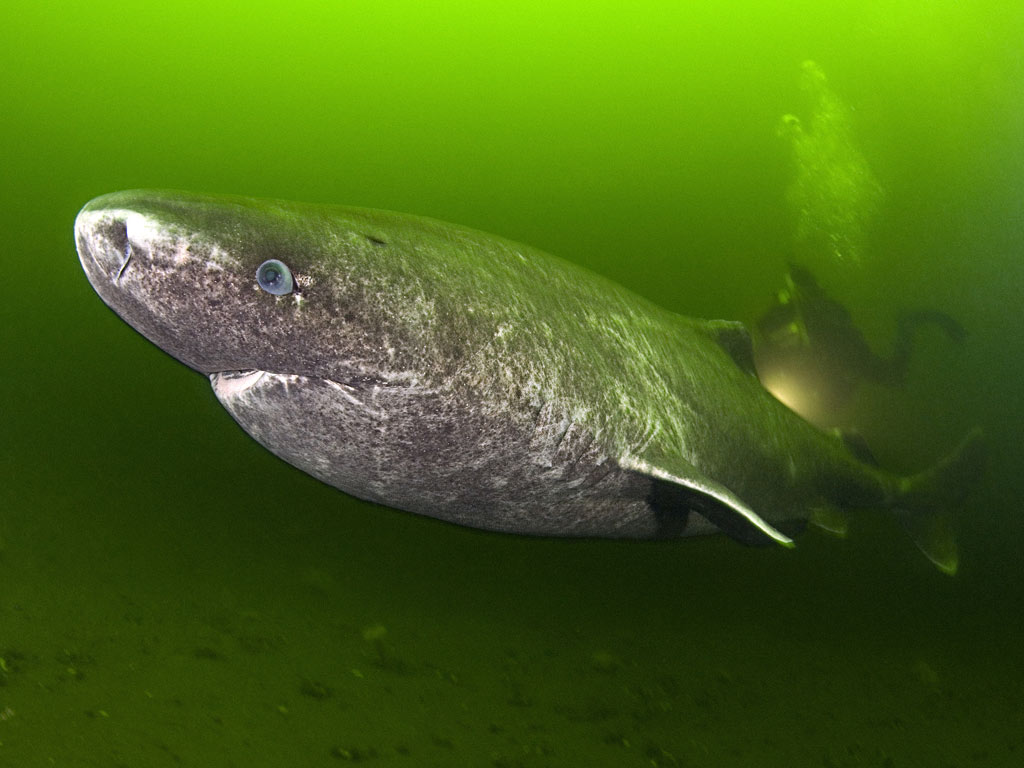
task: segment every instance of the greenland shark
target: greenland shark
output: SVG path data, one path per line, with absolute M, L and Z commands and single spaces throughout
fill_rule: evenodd
M 756 378 L 749 334 L 739 322 L 697 320 L 675 314 L 580 266 L 499 237 L 421 217 L 375 210 L 168 191 L 134 190 L 101 196 L 86 204 L 75 220 L 76 245 L 83 268 L 96 292 L 126 323 L 179 361 L 209 377 L 216 397 L 245 431 L 274 454 L 313 476 L 361 499 L 473 527 L 528 535 L 627 538 L 671 538 L 722 532 L 743 543 L 790 545 L 809 519 L 841 531 L 848 509 L 891 509 L 926 555 L 944 572 L 955 573 L 958 559 L 950 518 L 981 469 L 981 439 L 977 430 L 931 469 L 903 477 L 867 463 L 840 436 L 820 431 L 773 398 Z

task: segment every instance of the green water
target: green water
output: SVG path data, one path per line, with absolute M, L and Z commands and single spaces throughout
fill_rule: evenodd
M 1021 530 L 1024 244 L 1024 13 L 1018 2 L 676 3 L 49 3 L 13 1 L 0 8 L 0 227 L 5 289 L 0 329 L 0 766 L 326 766 L 361 761 L 369 765 L 616 766 L 1017 766 L 1024 757 Z M 474 532 L 358 502 L 286 466 L 244 435 L 214 400 L 207 382 L 134 334 L 96 298 L 79 267 L 70 233 L 75 212 L 90 197 L 120 188 L 158 186 L 372 206 L 434 216 L 524 241 L 593 268 L 680 313 L 754 321 L 770 304 L 794 245 L 791 154 L 775 132 L 781 115 L 801 110 L 800 63 L 814 58 L 849 107 L 856 142 L 884 191 L 857 268 L 824 260 L 813 267 L 880 350 L 889 342 L 899 308 L 928 305 L 953 314 L 971 334 L 961 348 L 932 333 L 920 338 L 905 391 L 864 390 L 855 417 L 881 461 L 898 468 L 922 467 L 978 423 L 991 444 L 990 472 L 958 522 L 963 564 L 955 579 L 936 573 L 884 514 L 862 514 L 845 542 L 808 531 L 794 551 L 746 549 L 721 537 L 670 543 L 538 541 Z

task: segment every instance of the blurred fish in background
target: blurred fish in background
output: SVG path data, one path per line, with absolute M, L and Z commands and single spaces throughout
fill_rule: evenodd
M 962 326 L 945 312 L 929 309 L 907 310 L 898 313 L 895 339 L 888 355 L 876 354 L 854 323 L 848 309 L 824 290 L 808 269 L 790 264 L 785 287 L 777 293 L 775 304 L 760 317 L 755 328 L 755 363 L 762 382 L 777 398 L 808 420 L 824 428 L 838 426 L 860 383 L 869 382 L 893 388 L 902 386 L 906 378 L 916 333 L 922 326 L 937 326 L 954 342 L 962 342 L 967 334 Z
M 901 387 L 906 379 L 916 333 L 923 326 L 937 326 L 954 342 L 962 342 L 966 333 L 960 324 L 946 313 L 930 308 L 897 311 L 896 334 L 889 355 L 877 354 L 854 323 L 850 310 L 822 287 L 814 273 L 861 283 L 874 281 L 870 249 L 866 246 L 872 226 L 886 195 L 854 137 L 853 108 L 832 89 L 822 68 L 810 59 L 801 65 L 800 88 L 807 98 L 808 121 L 790 113 L 781 116 L 777 133 L 790 144 L 794 175 L 785 195 L 793 219 L 792 262 L 773 304 L 754 325 L 755 361 L 761 382 L 786 405 L 822 428 L 848 426 L 848 410 L 859 385 L 868 382 L 891 388 Z

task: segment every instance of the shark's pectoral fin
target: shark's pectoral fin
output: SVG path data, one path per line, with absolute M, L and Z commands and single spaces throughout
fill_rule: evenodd
M 698 512 L 724 533 L 743 544 L 756 545 L 779 544 L 788 547 L 794 546 L 792 539 L 765 521 L 729 489 L 705 476 L 682 458 L 659 457 L 652 459 L 627 456 L 619 461 L 622 467 L 647 476 L 653 481 L 650 503 L 662 517 L 679 516 L 684 519 L 692 511 Z

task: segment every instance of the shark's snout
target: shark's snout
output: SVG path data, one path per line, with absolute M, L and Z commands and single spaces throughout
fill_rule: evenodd
M 119 274 L 126 253 L 130 252 L 126 218 L 104 210 L 94 211 L 84 209 L 77 215 L 75 223 L 75 236 L 77 249 L 81 263 L 93 285 L 97 286 L 97 280 L 113 279 Z
M 75 233 L 76 245 L 80 260 L 91 283 L 99 291 L 111 284 L 117 284 L 123 277 L 136 254 L 133 244 L 146 241 L 147 235 L 153 228 L 152 222 L 143 214 L 128 209 L 97 206 L 94 201 L 81 210 L 75 221 Z
M 212 346 L 209 335 L 197 331 L 205 306 L 202 280 L 206 265 L 190 256 L 191 239 L 186 232 L 167 221 L 151 199 L 142 194 L 116 193 L 91 200 L 77 215 L 74 227 L 76 247 L 81 264 L 92 287 L 108 306 L 143 335 L 182 361 L 206 372 L 205 362 L 199 364 L 203 347 Z
M 274 249 L 265 254 L 267 235 L 264 220 L 241 207 L 208 205 L 203 199 L 170 192 L 131 190 L 97 197 L 84 206 L 75 219 L 74 234 L 80 262 L 94 290 L 111 309 L 146 338 L 188 366 L 207 375 L 222 371 L 247 371 L 262 368 L 292 370 L 293 346 L 282 341 L 293 337 L 299 317 L 298 291 L 279 290 L 278 282 L 294 279 L 289 264 L 295 264 L 294 255 L 310 249 Z M 304 360 L 295 367 L 305 371 L 310 365 Z M 242 386 L 235 380 L 228 389 Z

